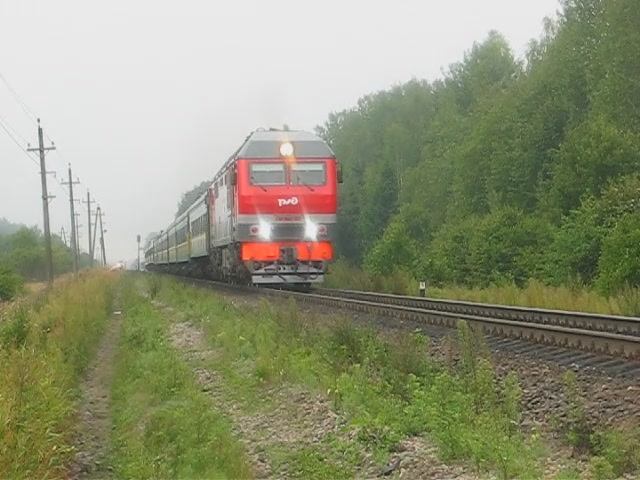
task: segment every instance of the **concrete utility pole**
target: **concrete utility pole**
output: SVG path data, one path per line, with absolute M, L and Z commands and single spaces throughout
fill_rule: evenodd
M 141 240 L 141 236 L 139 233 L 137 236 L 137 271 L 140 271 L 141 269 L 140 258 L 140 251 L 141 247 L 140 246 Z
M 79 267 L 78 262 L 78 249 L 76 224 L 75 205 L 73 191 L 73 185 L 80 184 L 79 180 L 73 181 L 72 178 L 72 170 L 69 164 L 68 173 L 68 182 L 62 182 L 63 185 L 69 185 L 70 208 L 71 226 L 71 249 L 73 252 L 74 268 L 74 272 L 77 276 Z
M 56 150 L 53 144 L 49 147 L 44 147 L 43 136 L 43 131 L 38 118 L 38 138 L 39 144 L 38 148 L 28 148 L 27 151 L 38 151 L 40 159 L 40 168 L 43 212 L 43 223 L 45 242 L 45 247 L 47 258 L 47 279 L 50 286 L 53 282 L 54 273 L 53 268 L 53 262 L 50 227 L 49 206 L 49 199 L 56 197 L 48 195 L 46 174 L 54 172 L 46 172 L 45 152 L 51 150 Z
M 102 217 L 103 215 L 101 210 L 99 206 L 98 208 L 98 212 L 100 228 L 101 236 L 100 235 L 100 240 L 102 256 L 103 265 L 106 266 L 107 264 L 105 247 L 104 236 L 105 231 L 103 227 Z
M 75 214 L 76 220 L 75 224 L 76 228 L 76 248 L 79 261 L 79 267 L 81 267 L 80 262 L 81 255 L 80 240 L 80 228 L 83 226 L 79 223 L 79 219 L 81 215 L 80 213 L 76 212 Z M 76 199 L 76 202 L 80 201 Z
M 88 251 L 90 259 L 90 267 L 93 267 L 94 260 L 92 238 L 91 212 L 91 204 L 96 202 L 93 200 L 91 200 L 90 192 L 87 189 L 87 199 L 85 202 L 87 205 L 87 211 L 88 233 L 88 239 L 89 251 Z
M 100 206 L 98 206 L 96 211 L 95 214 L 95 220 L 93 224 L 94 229 L 93 232 L 93 237 L 91 241 L 91 249 L 92 255 L 96 254 L 95 253 L 95 245 L 96 237 L 98 226 L 98 218 L 100 211 Z M 92 263 L 93 261 L 93 256 L 92 257 Z

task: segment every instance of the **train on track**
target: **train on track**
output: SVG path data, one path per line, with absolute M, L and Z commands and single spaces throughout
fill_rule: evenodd
M 147 270 L 205 278 L 243 284 L 306 286 L 323 281 L 328 265 L 334 256 L 333 241 L 336 221 L 338 189 L 341 175 L 334 153 L 324 140 L 308 132 L 270 129 L 253 131 L 216 174 L 206 192 L 149 242 L 145 250 L 145 264 Z

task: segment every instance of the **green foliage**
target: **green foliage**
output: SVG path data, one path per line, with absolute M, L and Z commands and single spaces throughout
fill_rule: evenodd
M 564 426 L 569 443 L 579 452 L 588 452 L 591 448 L 591 436 L 593 432 L 593 426 L 591 425 L 587 416 L 583 398 L 580 392 L 576 377 L 573 371 L 568 370 L 564 375 L 564 385 L 567 404 L 566 413 L 566 423 Z
M 40 231 L 35 228 L 22 227 L 10 235 L 0 237 L 0 265 L 5 265 L 24 278 L 32 280 L 45 280 L 47 271 L 44 238 Z M 70 271 L 72 267 L 72 258 L 70 249 L 56 236 L 52 236 L 52 252 L 54 272 L 58 274 Z M 88 264 L 88 259 L 84 260 L 83 265 Z
M 105 274 L 95 274 L 54 288 L 40 306 L 20 303 L 0 312 L 0 417 L 0 478 L 59 478 L 67 476 L 66 468 L 74 452 L 72 446 L 76 403 L 80 378 L 92 355 L 111 311 L 113 278 Z
M 492 366 L 486 357 L 486 348 L 481 338 L 463 321 L 458 326 L 458 347 L 461 358 L 458 375 L 440 371 L 431 382 L 423 383 L 417 377 L 413 384 L 413 402 L 404 410 L 417 432 L 427 431 L 438 443 L 446 459 L 470 458 L 478 471 L 490 469 L 498 472 L 501 478 L 524 477 L 534 477 L 539 475 L 535 462 L 537 447 L 519 431 L 521 390 L 516 376 L 510 373 L 502 382 L 498 382 Z M 522 454 L 528 449 L 529 455 Z
M 23 289 L 23 282 L 22 278 L 9 269 L 0 264 L 0 301 L 5 301 L 10 300 L 18 294 Z
M 640 429 L 636 428 L 634 429 L 616 430 L 607 430 L 594 433 L 591 439 L 596 456 L 592 462 L 592 465 L 596 478 L 617 478 L 628 473 L 638 472 L 640 469 Z
M 554 284 L 581 283 L 592 285 L 597 277 L 617 277 L 612 282 L 598 281 L 610 292 L 633 275 L 629 271 L 598 273 L 598 265 L 622 268 L 599 260 L 605 235 L 628 208 L 635 210 L 640 162 L 640 82 L 640 61 L 634 53 L 640 50 L 639 17 L 636 0 L 565 0 L 557 20 L 547 22 L 543 38 L 532 42 L 524 63 L 515 59 L 503 37 L 493 31 L 482 43 L 474 44 L 463 60 L 446 70 L 443 79 L 431 83 L 417 80 L 361 98 L 355 108 L 332 114 L 318 131 L 331 144 L 345 171 L 338 222 L 338 254 L 376 274 L 400 270 L 416 278 L 475 286 L 509 282 L 523 285 L 530 277 Z
M 640 214 L 628 214 L 621 219 L 613 230 L 605 237 L 599 262 L 599 272 L 597 280 L 598 287 L 605 293 L 611 293 L 621 289 L 626 286 L 635 287 L 640 286 Z
M 576 283 L 590 284 L 595 279 L 605 231 L 593 200 L 589 198 L 582 205 L 580 209 L 572 212 L 565 220 L 561 227 L 554 231 L 553 239 L 545 259 L 545 276 L 548 281 L 556 285 Z
M 382 238 L 374 246 L 369 252 L 365 260 L 365 269 L 376 275 L 392 273 L 387 269 L 404 269 L 409 270 L 413 269 L 418 257 L 418 247 L 411 238 L 407 227 L 402 218 L 397 217 L 387 227 Z
M 233 437 L 229 422 L 212 408 L 210 400 L 201 392 L 188 366 L 169 345 L 166 338 L 166 325 L 161 316 L 137 295 L 130 284 L 126 299 L 126 317 L 124 322 L 115 382 L 113 386 L 113 412 L 114 418 L 112 462 L 117 474 L 124 478 L 248 478 L 250 471 L 242 447 Z
M 503 283 L 512 281 L 522 286 L 527 279 L 539 276 L 543 250 L 550 243 L 551 227 L 543 221 L 527 215 L 518 209 L 504 208 L 495 211 L 483 217 L 470 217 L 457 224 L 448 225 L 437 233 L 423 261 L 426 265 L 427 277 L 443 282 L 470 285 L 485 285 L 491 283 Z
M 217 356 L 212 368 L 222 372 L 241 402 L 253 398 L 249 393 L 265 384 L 285 382 L 299 383 L 329 393 L 357 433 L 348 450 L 342 445 L 328 445 L 324 442 L 295 449 L 287 453 L 277 452 L 277 463 L 289 461 L 298 475 L 305 478 L 350 477 L 361 458 L 362 444 L 383 464 L 404 437 L 424 434 L 435 441 L 444 457 L 471 460 L 479 471 L 495 471 L 503 478 L 535 478 L 539 476 L 536 464 L 540 451 L 534 441 L 519 431 L 521 390 L 513 373 L 500 382 L 487 356 L 487 349 L 480 337 L 464 324 L 460 326 L 461 367 L 457 370 L 449 371 L 429 357 L 427 339 L 419 333 L 398 334 L 392 339 L 382 338 L 370 330 L 357 327 L 347 319 L 321 320 L 301 315 L 294 303 L 281 310 L 263 302 L 259 307 L 239 307 L 205 292 L 171 283 L 164 284 L 159 296 L 202 325 Z

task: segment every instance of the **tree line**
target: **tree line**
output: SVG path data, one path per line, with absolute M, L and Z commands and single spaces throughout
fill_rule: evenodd
M 521 285 L 534 278 L 550 284 L 594 285 L 605 293 L 640 284 L 640 28 L 640 6 L 636 0 L 564 0 L 558 18 L 546 21 L 543 36 L 531 42 L 523 59 L 516 58 L 504 37 L 492 31 L 483 42 L 474 44 L 459 63 L 450 66 L 441 79 L 431 82 L 417 79 L 361 98 L 353 108 L 332 114 L 317 131 L 330 143 L 342 165 L 345 182 L 341 191 L 337 247 L 340 255 L 372 272 L 385 275 L 401 270 L 431 282 L 481 286 L 511 281 Z
M 35 227 L 30 228 L 5 222 L 2 223 L 5 232 L 14 232 L 5 234 L 0 233 L 0 301 L 9 299 L 19 292 L 25 280 L 34 281 L 46 281 L 47 264 L 44 237 L 41 231 Z M 52 235 L 52 250 L 54 271 L 56 275 L 73 271 L 73 258 L 71 249 L 56 235 Z M 82 267 L 89 266 L 89 256 L 83 252 L 79 259 Z

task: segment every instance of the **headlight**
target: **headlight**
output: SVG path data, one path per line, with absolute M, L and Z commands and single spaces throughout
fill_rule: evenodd
M 260 221 L 258 227 L 258 236 L 262 239 L 267 241 L 271 239 L 272 229 L 272 225 L 268 222 L 261 220 Z
M 307 219 L 305 223 L 305 238 L 311 240 L 315 241 L 317 238 L 319 228 L 317 224 L 312 221 L 308 219 Z
M 285 142 L 280 145 L 280 152 L 281 156 L 286 157 L 292 157 L 294 153 L 294 148 L 291 142 Z

